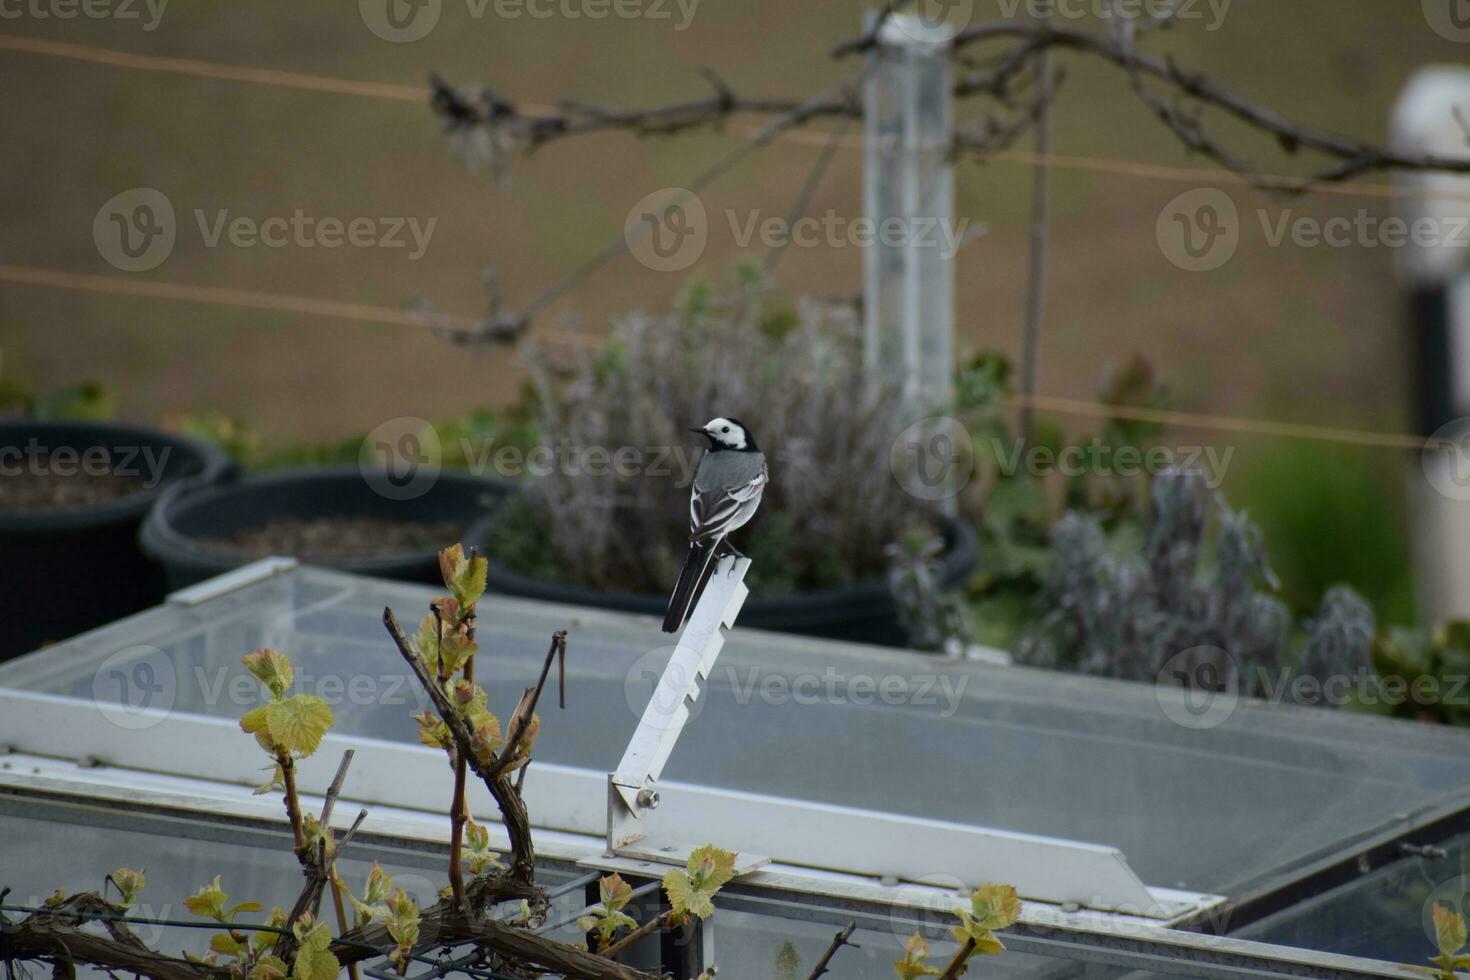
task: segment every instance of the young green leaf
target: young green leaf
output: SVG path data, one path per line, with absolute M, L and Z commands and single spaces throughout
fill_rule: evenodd
M 996 955 L 1006 948 L 994 934 L 993 930 L 1005 928 L 1014 923 L 1020 914 L 1022 905 L 1014 888 L 1009 885 L 986 884 L 972 894 L 970 911 L 961 910 L 957 912 L 962 924 L 950 930 L 960 944 L 973 943 L 975 952 L 987 955 Z
M 316 815 L 308 812 L 303 815 L 303 833 L 309 853 L 317 853 L 320 845 L 325 844 L 325 853 L 329 856 L 334 853 L 335 847 L 334 837 L 330 827 L 323 827 Z
M 418 736 L 420 742 L 431 747 L 447 749 L 453 745 L 453 737 L 448 727 L 441 718 L 429 711 L 425 711 L 412 717 L 418 724 L 419 729 Z
M 462 608 L 469 608 L 483 595 L 486 585 L 487 563 L 483 557 L 476 556 L 471 559 L 465 555 L 462 545 L 456 545 L 442 550 L 439 555 L 440 567 L 444 582 Z
M 451 701 L 459 711 L 469 717 L 484 712 L 488 701 L 488 697 L 485 691 L 473 682 L 461 679 L 454 682 L 450 687 L 449 692 Z
M 408 896 L 402 888 L 398 888 L 387 902 L 388 916 L 386 927 L 390 937 L 394 939 L 397 945 L 389 954 L 390 959 L 396 966 L 406 962 L 418 941 L 420 924 L 420 915 L 418 907 Z
M 472 728 L 471 735 L 471 748 L 477 760 L 484 766 L 492 762 L 504 742 L 498 719 L 492 714 L 482 709 L 468 718 Z
M 578 927 L 585 933 L 595 933 L 601 943 L 607 945 L 619 930 L 637 928 L 637 922 L 621 910 L 630 902 L 633 888 L 616 873 L 602 878 L 599 883 L 601 904 L 592 908 L 589 913 L 578 918 Z
M 227 956 L 237 956 L 242 952 L 244 947 L 227 933 L 218 933 L 211 937 L 210 948 L 213 952 Z
M 462 858 L 472 874 L 477 875 L 489 868 L 500 867 L 499 854 L 489 848 L 489 830 L 469 819 L 466 824 Z
M 266 950 L 274 945 L 278 937 L 275 933 L 262 931 L 251 932 L 249 944 L 254 954 L 258 957 Z M 286 911 L 280 906 L 274 906 L 263 924 L 275 928 L 283 928 L 287 919 Z M 282 968 L 284 972 L 290 972 L 285 970 L 284 962 Z
M 243 657 L 242 661 L 250 673 L 268 689 L 274 700 L 283 699 L 293 680 L 293 669 L 288 657 L 268 648 L 263 648 Z
M 253 734 L 267 730 L 269 710 L 270 705 L 263 705 L 245 713 L 241 718 L 239 723 L 241 730 L 248 734 Z
M 676 869 L 665 874 L 662 882 L 672 909 L 676 916 L 683 918 L 693 915 L 701 919 L 706 918 L 715 911 L 710 899 L 696 888 L 689 875 L 684 870 Z
M 1438 976 L 1444 980 L 1454 980 L 1455 970 L 1465 968 L 1467 958 L 1455 955 L 1467 944 L 1467 926 L 1462 914 L 1443 904 L 1435 903 L 1432 913 L 1436 936 L 1436 944 L 1440 952 L 1440 956 L 1432 957 L 1430 961 L 1441 967 Z
M 1436 903 L 1432 911 L 1438 949 L 1442 955 L 1452 956 L 1467 944 L 1467 929 L 1464 916 L 1445 905 Z
M 301 757 L 309 756 L 315 751 L 324 735 L 334 722 L 330 707 L 320 698 L 312 695 L 298 694 L 288 699 L 272 703 L 268 708 L 267 720 L 270 738 L 280 747 Z
M 272 771 L 272 778 L 267 782 L 254 788 L 252 795 L 260 795 L 270 793 L 274 791 L 284 791 L 284 783 L 285 775 L 283 767 L 278 763 L 273 764 L 262 768 L 266 771 Z
M 393 890 L 393 882 L 392 877 L 385 873 L 379 863 L 375 860 L 367 878 L 364 894 L 364 901 L 370 904 L 377 904 L 385 902 Z
M 189 911 L 197 915 L 213 919 L 222 923 L 227 922 L 225 907 L 228 897 L 221 887 L 221 875 L 216 875 L 211 883 L 202 887 L 196 894 L 185 899 L 184 904 Z
M 302 934 L 291 974 L 297 980 L 335 980 L 341 968 L 338 960 L 329 948 L 331 939 L 330 933 L 325 923 L 317 923 Z
M 118 890 L 120 896 L 118 904 L 126 908 L 130 907 L 145 885 L 145 876 L 143 872 L 125 868 L 117 868 L 108 878 Z
M 895 974 L 902 980 L 914 980 L 918 977 L 941 974 L 940 970 L 927 965 L 928 946 L 919 933 L 915 932 L 905 943 L 904 956 L 894 963 Z
M 723 850 L 711 845 L 705 845 L 692 851 L 687 863 L 688 871 L 701 891 L 711 896 L 721 887 L 734 877 L 734 865 L 737 855 L 733 852 Z
M 456 673 L 477 649 L 477 645 L 470 639 L 467 628 L 459 622 L 460 604 L 454 599 L 446 597 L 438 601 L 439 615 L 430 612 L 420 621 L 419 628 L 412 641 L 415 651 L 431 670 L 444 678 Z
M 989 883 L 982 886 L 971 895 L 972 912 L 976 920 L 982 927 L 993 930 L 1007 928 L 1019 918 L 1023 907 L 1014 886 Z
M 726 882 L 733 878 L 736 854 L 709 844 L 692 850 L 686 866 L 687 870 L 673 870 L 664 875 L 663 884 L 673 910 L 677 916 L 684 917 L 692 914 L 703 920 L 713 913 L 714 909 L 711 899 Z
M 250 980 L 284 980 L 288 975 L 289 969 L 286 963 L 278 957 L 271 955 L 266 955 L 257 960 L 250 974 Z

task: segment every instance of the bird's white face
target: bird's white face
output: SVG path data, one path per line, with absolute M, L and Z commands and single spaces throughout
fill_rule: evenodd
M 746 432 L 739 424 L 723 417 L 717 417 L 706 424 L 702 431 L 708 435 L 718 443 L 730 449 L 740 450 L 746 448 L 747 442 Z

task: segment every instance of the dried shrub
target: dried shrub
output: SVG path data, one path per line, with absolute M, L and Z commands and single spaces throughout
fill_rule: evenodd
M 554 574 L 582 585 L 626 591 L 664 591 L 674 581 L 687 544 L 689 479 L 704 441 L 686 429 L 720 415 L 740 418 L 770 459 L 772 478 L 759 513 L 736 542 L 754 561 L 750 580 L 768 594 L 834 586 L 884 574 L 884 549 L 923 512 L 890 473 L 890 448 L 900 430 L 894 395 L 871 384 L 863 369 L 861 323 L 852 308 L 805 298 L 792 310 L 770 310 L 760 288 L 751 285 L 720 295 L 696 288 L 671 313 L 636 312 L 615 318 L 607 345 L 578 355 L 570 365 L 541 350 L 530 353 L 541 441 L 548 450 L 601 448 L 614 456 L 627 446 L 642 460 L 635 474 L 616 467 L 561 467 L 531 483 L 523 513 L 501 522 L 501 536 L 522 537 L 527 526 L 551 545 L 551 562 L 530 568 L 530 551 L 509 541 L 497 557 L 534 574 Z

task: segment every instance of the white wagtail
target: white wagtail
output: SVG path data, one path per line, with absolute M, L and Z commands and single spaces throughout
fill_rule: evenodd
M 670 633 L 677 632 L 701 594 L 720 558 L 726 555 L 740 553 L 726 540 L 729 533 L 748 523 L 758 507 L 769 476 L 766 459 L 747 429 L 737 419 L 717 417 L 704 426 L 690 430 L 708 437 L 711 445 L 700 461 L 693 482 L 690 507 L 690 549 L 667 609 L 663 630 Z

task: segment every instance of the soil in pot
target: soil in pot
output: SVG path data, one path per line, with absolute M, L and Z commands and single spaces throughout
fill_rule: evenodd
M 14 511 L 45 508 L 90 505 L 129 496 L 150 489 L 148 484 L 141 475 L 122 474 L 76 467 L 74 462 L 64 465 L 50 466 L 49 456 L 39 456 L 36 461 L 38 465 L 18 469 L 0 482 L 0 510 Z
M 429 521 L 394 520 L 380 517 L 339 515 L 314 518 L 275 517 L 261 524 L 239 529 L 226 536 L 201 537 L 195 540 L 203 548 L 243 552 L 257 558 L 273 555 L 294 555 L 303 560 L 381 557 L 442 548 L 449 542 L 459 540 L 465 529 L 460 521 Z
M 218 448 L 154 428 L 98 421 L 0 420 L 0 499 L 0 614 L 9 625 L 0 638 L 0 661 L 65 639 L 162 602 L 166 592 L 164 572 L 145 557 L 136 538 L 149 507 L 168 489 L 186 483 L 211 484 L 225 477 L 234 466 Z M 79 602 L 74 588 L 79 560 L 87 567 L 93 586 Z

